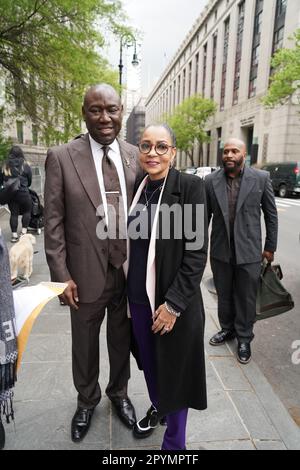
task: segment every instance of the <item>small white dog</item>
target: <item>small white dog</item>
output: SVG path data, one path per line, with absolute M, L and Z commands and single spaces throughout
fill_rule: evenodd
M 29 279 L 32 273 L 33 255 L 33 245 L 37 242 L 34 236 L 30 234 L 25 234 L 21 236 L 19 241 L 12 246 L 9 252 L 10 262 L 11 275 L 11 279 L 15 279 L 18 275 L 20 269 L 22 272 L 24 278 Z

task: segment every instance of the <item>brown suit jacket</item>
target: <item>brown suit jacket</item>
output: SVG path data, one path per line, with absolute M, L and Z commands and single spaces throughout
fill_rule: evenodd
M 101 218 L 95 213 L 102 200 L 95 167 L 89 141 L 88 133 L 69 143 L 49 149 L 46 161 L 45 201 L 45 250 L 52 281 L 63 282 L 72 279 L 77 284 L 80 302 L 87 303 L 96 301 L 101 295 L 105 285 L 108 262 L 108 241 L 97 238 L 96 227 Z M 132 145 L 118 140 L 126 181 L 128 206 L 131 202 L 136 178 L 140 177 L 141 171 L 137 161 L 138 149 Z

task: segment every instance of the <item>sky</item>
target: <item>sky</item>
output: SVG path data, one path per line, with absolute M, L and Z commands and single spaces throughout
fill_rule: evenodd
M 208 0 L 122 0 L 124 10 L 129 17 L 128 24 L 140 31 L 142 37 L 137 51 L 141 61 L 141 66 L 140 70 L 143 96 L 147 96 L 180 46 L 185 37 L 190 30 L 202 11 Z M 119 55 L 117 47 L 111 48 L 109 55 L 111 64 L 115 67 L 118 65 Z M 131 50 L 130 58 L 132 56 L 133 50 Z

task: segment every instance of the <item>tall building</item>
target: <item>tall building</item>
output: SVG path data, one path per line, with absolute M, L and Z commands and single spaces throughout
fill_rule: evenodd
M 219 108 L 213 119 L 208 123 L 207 131 L 211 139 L 210 144 L 204 145 L 204 165 L 212 166 L 220 163 L 224 141 L 231 137 L 238 137 L 246 142 L 248 164 L 261 164 L 268 161 L 300 160 L 299 107 L 291 102 L 272 110 L 264 108 L 260 99 L 266 94 L 273 71 L 271 67 L 271 57 L 281 47 L 293 47 L 294 43 L 290 38 L 300 26 L 300 0 L 210 0 L 152 91 L 146 101 L 146 124 L 158 122 L 165 113 L 170 114 L 183 99 L 196 93 L 214 100 Z M 176 163 L 180 169 L 191 165 L 186 156 L 180 151 Z M 195 161 L 199 162 L 199 149 L 195 145 L 194 152 Z
M 133 108 L 127 120 L 126 127 L 126 140 L 127 142 L 137 146 L 140 140 L 140 138 L 144 130 L 145 126 L 145 108 L 144 104 L 145 100 L 141 98 L 137 105 Z

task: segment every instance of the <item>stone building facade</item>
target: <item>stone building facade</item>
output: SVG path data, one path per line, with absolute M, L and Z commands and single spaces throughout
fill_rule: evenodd
M 300 0 L 210 0 L 181 45 L 175 56 L 146 100 L 146 124 L 160 121 L 164 114 L 172 113 L 173 109 L 186 98 L 196 93 L 212 99 L 217 103 L 218 109 L 213 119 L 208 123 L 207 131 L 211 138 L 210 144 L 204 146 L 204 165 L 213 166 L 220 163 L 224 141 L 233 136 L 243 139 L 247 145 L 248 164 L 261 164 L 267 161 L 279 161 L 300 160 L 300 126 L 299 107 L 292 101 L 288 104 L 271 110 L 264 107 L 261 102 L 262 97 L 266 94 L 272 72 L 271 65 L 271 57 L 277 49 L 283 47 L 294 47 L 294 42 L 290 38 L 300 26 Z M 182 169 L 191 165 L 184 153 L 178 152 L 177 166 Z M 194 153 L 195 161 L 199 163 L 199 149 L 195 144 Z

